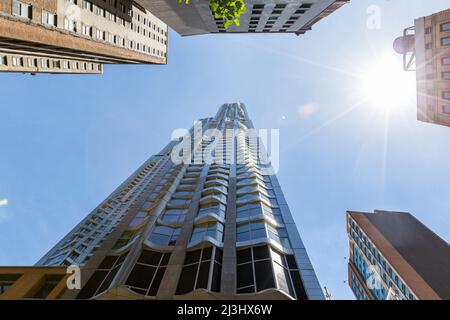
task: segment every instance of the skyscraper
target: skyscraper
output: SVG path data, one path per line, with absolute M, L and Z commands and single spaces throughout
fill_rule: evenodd
M 199 120 L 181 139 L 172 141 L 160 152 L 149 159 L 37 263 L 42 266 L 82 265 L 82 290 L 67 290 L 62 298 L 103 298 L 168 299 L 177 298 L 220 299 L 225 298 L 324 299 L 322 291 L 285 199 L 262 141 L 258 136 L 243 103 L 224 104 L 214 117 Z
M 82 74 L 103 73 L 103 64 L 167 64 L 167 25 L 154 16 L 148 11 L 131 0 L 20 0 L 1 0 L 0 5 L 0 72 L 51 73 L 69 73 Z
M 350 0 L 310 0 L 306 1 L 294 0 L 244 0 L 246 7 L 246 12 L 239 17 L 239 26 L 233 25 L 225 29 L 222 19 L 215 18 L 211 10 L 210 5 L 208 0 L 192 1 L 187 5 L 183 3 L 180 4 L 171 0 L 135 0 L 140 4 L 152 12 L 182 36 L 195 35 L 211 33 L 294 33 L 298 35 L 303 34 L 312 28 L 313 25 L 323 18 L 331 14 L 345 4 Z
M 355 212 L 348 211 L 347 216 L 347 230 L 350 246 L 350 256 L 348 266 L 348 277 L 349 285 L 358 300 L 416 300 L 423 299 L 430 300 L 439 299 L 450 300 L 450 245 L 435 234 L 409 213 L 378 211 L 373 213 Z
M 404 54 L 404 68 L 408 71 L 416 71 L 417 85 L 417 114 L 418 120 L 441 125 L 450 126 L 450 9 L 436 13 L 432 15 L 416 19 L 414 26 L 404 30 L 404 35 L 396 40 L 395 44 L 396 50 L 400 53 Z

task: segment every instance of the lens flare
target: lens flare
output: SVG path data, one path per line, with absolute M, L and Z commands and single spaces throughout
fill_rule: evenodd
M 361 84 L 362 98 L 371 105 L 382 110 L 394 111 L 415 103 L 415 79 L 413 73 L 403 71 L 402 67 L 402 62 L 392 55 L 386 55 L 374 64 L 365 69 L 368 71 L 363 75 Z

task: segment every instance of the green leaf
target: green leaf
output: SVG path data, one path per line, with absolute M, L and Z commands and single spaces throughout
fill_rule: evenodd
M 239 18 L 246 10 L 245 4 L 243 0 L 210 0 L 210 5 L 211 11 L 215 18 L 224 20 L 224 26 L 227 30 L 230 25 L 234 23 L 236 26 L 240 26 Z M 190 0 L 184 0 L 187 5 Z M 183 0 L 178 0 L 180 4 Z

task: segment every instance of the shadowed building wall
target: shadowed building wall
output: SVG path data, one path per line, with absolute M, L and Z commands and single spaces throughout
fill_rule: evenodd
M 350 243 L 349 274 L 349 284 L 358 299 L 365 300 L 407 299 L 411 300 L 424 299 L 450 299 L 450 245 L 408 213 L 379 211 L 372 213 L 354 212 L 348 211 L 347 216 L 347 231 Z
M 214 17 L 211 11 L 209 1 L 205 0 L 192 1 L 188 4 L 170 0 L 137 0 L 142 6 L 148 9 L 182 36 L 196 35 L 213 33 L 289 33 L 302 34 L 311 29 L 313 25 L 323 18 L 331 14 L 343 5 L 350 1 L 348 0 L 310 0 L 306 1 L 292 0 L 245 0 L 246 10 L 239 18 L 239 26 L 231 25 L 228 29 L 224 29 L 223 20 Z

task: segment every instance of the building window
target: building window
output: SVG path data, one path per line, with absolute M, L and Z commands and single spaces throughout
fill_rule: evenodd
M 12 5 L 12 11 L 13 15 L 29 19 L 32 19 L 32 6 L 28 4 L 25 4 L 16 0 L 13 0 Z
M 57 22 L 56 15 L 48 12 L 44 10 L 42 12 L 42 23 L 48 25 L 52 26 L 56 26 L 56 20 Z
M 186 217 L 188 210 L 184 209 L 167 209 L 160 218 L 160 220 L 166 223 L 180 224 L 183 223 Z
M 116 42 L 116 36 L 112 34 L 109 34 L 109 41 L 111 44 L 115 44 Z
M 267 246 L 257 246 L 259 247 L 248 248 L 237 251 L 237 293 L 252 293 L 271 288 L 278 288 L 293 297 L 299 299 L 307 299 L 307 298 L 294 255 L 285 255 Z
M 222 224 L 218 222 L 206 222 L 208 223 L 203 223 L 195 226 L 192 234 L 190 242 L 194 243 L 195 242 L 199 242 L 203 241 L 206 237 L 210 237 L 220 242 L 224 241 L 223 240 L 223 230 L 224 228 Z
M 84 24 L 82 26 L 82 34 L 89 37 L 92 37 L 92 27 L 90 26 L 88 26 Z
M 16 281 L 20 278 L 21 275 L 17 274 L 3 274 L 5 275 L 0 275 L 0 295 L 6 292 L 14 283 Z
M 199 211 L 197 216 L 199 217 L 209 215 L 216 215 L 220 217 L 220 218 L 224 218 L 225 216 L 225 212 L 226 208 L 223 204 L 217 203 L 215 203 L 215 204 L 203 206 L 200 207 Z
M 50 68 L 50 60 L 45 58 L 41 60 L 42 69 L 43 68 Z
M 446 80 L 450 80 L 450 72 L 443 72 L 442 75 L 442 79 Z
M 237 228 L 237 242 L 241 242 L 246 241 L 258 239 L 267 237 L 264 221 L 254 221 L 256 222 L 251 222 L 238 225 Z
M 426 43 L 425 48 L 428 49 L 432 49 L 432 43 Z
M 441 31 L 449 31 L 450 29 L 450 22 L 445 23 L 441 24 Z
M 443 108 L 443 113 L 448 114 L 450 114 L 450 105 L 444 105 Z
M 104 31 L 97 29 L 97 39 L 100 40 L 105 41 L 106 39 L 106 35 L 105 31 Z
M 429 27 L 425 28 L 425 34 L 431 34 L 432 32 L 432 27 Z
M 450 44 L 450 37 L 444 37 L 446 38 L 442 38 L 441 41 L 441 45 L 444 46 L 449 46 Z
M 15 66 L 22 67 L 23 65 L 23 58 L 21 57 L 13 56 L 12 59 L 12 65 Z
M 220 288 L 222 264 L 222 250 L 215 247 L 209 247 L 185 253 L 186 255 L 183 267 L 178 284 L 176 292 L 177 295 L 185 294 L 197 289 L 203 288 L 215 292 L 219 292 Z
M 37 59 L 35 58 L 28 58 L 28 67 L 32 67 L 33 68 L 37 67 Z
M 106 17 L 105 12 L 105 10 L 103 8 L 99 7 L 97 7 L 97 15 L 104 17 Z
M 445 57 L 443 58 L 442 59 L 442 65 L 450 65 L 450 57 Z
M 288 236 L 286 228 L 282 227 L 283 228 L 276 228 L 270 225 L 267 225 L 267 227 L 269 238 L 280 244 L 285 248 L 291 248 L 291 245 Z
M 100 264 L 97 270 L 93 274 L 77 296 L 77 299 L 88 299 L 103 292 L 108 289 L 117 273 L 122 265 L 128 253 L 127 252 L 119 256 L 106 256 Z
M 6 58 L 4 56 L 0 55 L 0 66 L 3 65 L 7 64 L 6 63 Z
M 273 269 L 269 249 L 266 245 L 258 247 L 249 248 L 237 251 L 237 293 L 252 293 L 270 288 L 275 288 L 275 280 L 273 274 Z
M 93 5 L 91 1 L 87 0 L 83 0 L 82 4 L 82 8 L 88 10 L 92 12 L 93 10 Z
M 64 29 L 68 30 L 69 31 L 76 32 L 76 21 L 67 19 L 66 17 L 64 20 Z
M 130 221 L 129 227 L 132 228 L 139 226 L 148 216 L 148 213 L 144 211 L 139 211 L 141 212 L 138 212 L 131 222 Z
M 125 285 L 129 286 L 131 290 L 140 294 L 150 296 L 156 296 L 158 290 L 166 269 L 171 254 L 148 250 L 144 250 L 130 273 L 125 283 Z
M 449 100 L 450 100 L 450 91 L 444 91 L 443 94 L 442 93 L 444 99 Z
M 260 202 L 256 202 L 258 203 L 254 203 L 246 204 L 237 208 L 237 218 L 240 219 L 248 218 L 264 214 L 269 216 L 272 217 L 272 209 L 266 205 Z
M 157 245 L 168 246 L 174 246 L 177 240 L 180 233 L 181 228 L 175 228 L 167 226 L 159 225 L 157 225 L 148 239 L 151 243 L 153 243 Z
M 45 275 L 43 282 L 40 286 L 40 288 L 31 296 L 25 298 L 40 299 L 45 299 L 57 285 L 62 279 L 64 275 L 55 274 L 53 275 Z
M 128 231 L 124 231 L 114 245 L 113 250 L 115 250 L 121 248 L 125 246 L 132 240 L 134 236 L 134 232 L 132 231 L 130 231 L 126 230 Z

